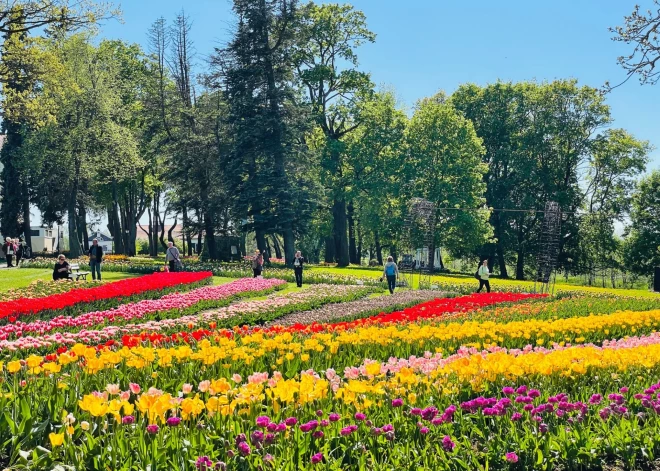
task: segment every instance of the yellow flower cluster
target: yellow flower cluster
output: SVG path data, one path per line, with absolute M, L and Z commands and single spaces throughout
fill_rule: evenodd
M 623 371 L 634 367 L 648 369 L 660 365 L 660 345 L 652 344 L 630 348 L 606 349 L 595 347 L 573 347 L 545 352 L 531 352 L 520 354 L 501 352 L 463 356 L 449 360 L 429 375 L 417 373 L 407 366 L 389 377 L 381 374 L 379 368 L 367 369 L 367 376 L 343 381 L 333 387 L 331 382 L 308 373 L 301 374 L 299 379 L 288 380 L 278 377 L 232 387 L 226 379 L 203 382 L 199 389 L 206 399 L 201 398 L 199 393 L 182 399 L 152 388 L 138 397 L 134 405 L 127 401 L 107 398 L 107 394 L 86 395 L 79 403 L 80 408 L 95 417 L 113 415 L 119 422 L 121 413 L 132 415 L 134 408 L 149 418 L 150 423 L 164 422 L 167 415 L 179 415 L 185 420 L 197 417 L 205 412 L 209 417 L 219 413 L 223 416 L 246 413 L 252 406 L 268 403 L 276 414 L 283 406 L 294 405 L 298 406 L 330 397 L 363 409 L 380 404 L 385 397 L 406 395 L 413 404 L 418 394 L 442 391 L 449 393 L 464 384 L 469 384 L 477 392 L 486 383 L 502 379 L 513 381 L 537 375 L 557 375 L 571 377 L 584 374 L 591 368 Z

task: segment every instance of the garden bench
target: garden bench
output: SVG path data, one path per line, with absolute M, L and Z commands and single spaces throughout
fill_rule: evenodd
M 81 278 L 86 281 L 86 277 L 91 273 L 89 272 L 82 272 L 81 273 L 79 264 L 71 264 L 70 267 L 71 272 L 69 274 L 69 278 L 73 280 L 74 276 L 76 281 L 77 281 Z

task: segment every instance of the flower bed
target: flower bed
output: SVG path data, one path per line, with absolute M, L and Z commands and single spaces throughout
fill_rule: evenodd
M 262 293 L 283 287 L 285 283 L 281 280 L 270 280 L 249 278 L 210 288 L 205 288 L 181 295 L 166 296 L 160 300 L 139 303 L 118 308 L 105 313 L 93 313 L 73 319 L 59 319 L 55 322 L 33 323 L 28 326 L 21 326 L 21 330 L 12 330 L 12 326 L 7 326 L 0 335 L 8 337 L 19 337 L 12 340 L 0 339 L 0 351 L 45 349 L 83 342 L 94 345 L 122 338 L 126 345 L 132 345 L 143 340 L 187 339 L 187 332 L 179 334 L 180 328 L 196 329 L 209 327 L 213 329 L 248 322 L 262 322 L 301 309 L 310 309 L 327 303 L 354 300 L 374 292 L 370 287 L 318 285 L 311 290 L 289 293 L 284 296 L 276 296 L 263 300 L 245 301 L 226 306 L 240 295 L 258 292 Z M 42 331 L 78 327 L 96 321 L 113 323 L 100 329 L 81 330 L 77 332 L 67 331 L 31 336 L 25 335 L 27 329 Z M 117 325 L 119 321 L 144 317 L 159 318 L 143 323 Z M 141 336 L 131 336 L 142 332 L 146 333 Z
M 96 287 L 106 283 L 101 281 L 78 281 L 74 283 L 67 280 L 51 281 L 53 280 L 36 280 L 26 287 L 16 288 L 0 293 L 3 302 L 20 300 L 21 299 L 30 299 L 41 298 L 56 294 L 65 293 L 73 289 L 90 288 Z
M 385 312 L 390 312 L 414 306 L 422 302 L 441 297 L 446 297 L 446 294 L 435 291 L 408 291 L 396 291 L 393 296 L 381 296 L 350 302 L 328 304 L 318 309 L 296 312 L 282 317 L 270 322 L 268 326 L 278 325 L 283 326 L 302 325 L 314 323 L 325 323 L 350 317 L 355 319 L 372 316 Z
M 188 272 L 156 274 L 113 282 L 90 288 L 81 288 L 41 298 L 31 299 L 20 299 L 0 303 L 0 320 L 7 322 L 14 322 L 20 317 L 38 315 L 42 318 L 51 316 L 55 313 L 61 314 L 63 312 L 70 316 L 94 309 L 107 308 L 138 299 L 147 299 L 160 296 L 169 290 L 189 289 L 212 282 L 212 274 L 208 272 L 189 273 Z
M 429 301 L 403 310 L 345 322 L 261 328 L 253 326 L 296 311 L 314 315 L 312 308 L 369 294 L 372 287 L 314 285 L 303 290 L 238 303 L 200 314 L 183 315 L 197 304 L 140 324 L 125 324 L 119 316 L 97 331 L 55 333 L 44 357 L 28 351 L 8 352 L 0 373 L 0 440 L 10 457 L 0 462 L 6 467 L 50 469 L 75 465 L 86 469 L 277 470 L 362 469 L 497 470 L 566 469 L 651 469 L 660 447 L 656 438 L 660 425 L 660 312 L 650 300 L 576 298 L 553 300 L 515 293 L 492 293 Z M 343 307 L 345 316 L 364 315 L 355 307 L 394 299 L 396 295 L 329 306 L 332 318 Z M 75 340 L 89 340 L 89 345 L 61 346 Z M 276 281 L 249 279 L 240 282 L 272 283 Z M 253 325 L 223 329 L 245 323 Z

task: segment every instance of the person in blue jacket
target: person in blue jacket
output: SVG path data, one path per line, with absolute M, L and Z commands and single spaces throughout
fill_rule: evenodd
M 397 264 L 393 261 L 393 257 L 389 255 L 387 262 L 384 267 L 383 275 L 387 280 L 390 293 L 393 294 L 396 286 L 396 281 L 399 274 Z

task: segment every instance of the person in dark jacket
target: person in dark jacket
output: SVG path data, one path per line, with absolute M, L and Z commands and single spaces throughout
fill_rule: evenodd
M 93 280 L 101 280 L 101 265 L 103 257 L 103 248 L 98 244 L 98 240 L 95 238 L 89 250 L 90 264 L 90 269 L 92 274 Z
M 295 255 L 293 263 L 296 282 L 298 287 L 302 287 L 303 281 L 303 271 L 304 259 L 302 256 L 300 251 L 297 251 Z
M 2 250 L 6 258 L 7 264 L 7 268 L 13 267 L 13 260 L 15 253 L 15 249 L 13 241 L 11 238 L 7 237 L 5 242 L 2 246 Z
M 69 264 L 66 260 L 66 258 L 62 253 L 58 258 L 58 262 L 55 264 L 53 272 L 53 280 L 69 279 L 69 274 L 70 268 Z

